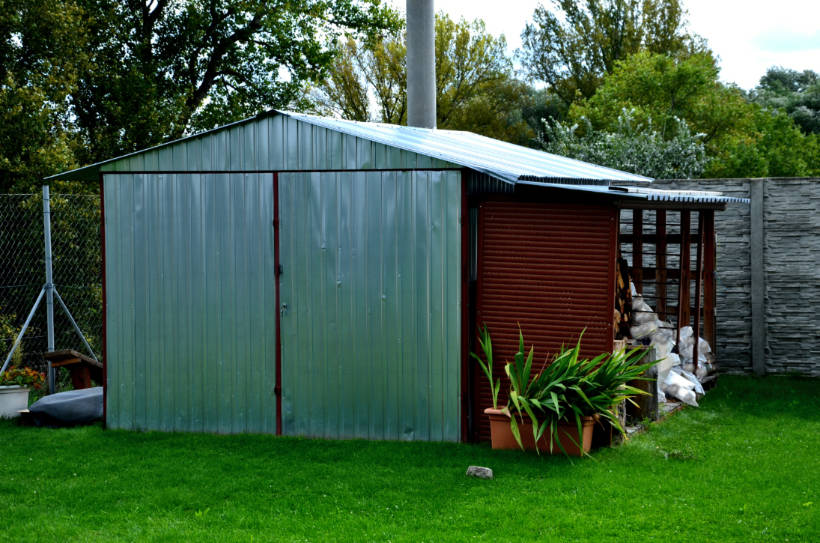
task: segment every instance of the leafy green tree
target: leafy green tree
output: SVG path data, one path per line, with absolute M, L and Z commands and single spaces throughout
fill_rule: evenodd
M 684 121 L 673 118 L 667 125 L 665 135 L 655 129 L 650 117 L 643 122 L 636 122 L 633 111 L 625 111 L 619 114 L 613 126 L 607 130 L 595 130 L 588 119 L 582 119 L 585 128 L 579 131 L 579 126 L 558 121 L 545 123 L 545 130 L 541 140 L 543 149 L 551 153 L 655 178 L 679 179 L 700 177 L 707 163 L 705 150 L 701 134 L 693 134 Z
M 650 120 L 662 138 L 668 139 L 677 133 L 678 119 L 685 121 L 693 133 L 701 135 L 709 161 L 703 172 L 704 177 L 790 176 L 814 175 L 817 162 L 816 139 L 802 134 L 786 115 L 764 111 L 759 105 L 748 102 L 740 89 L 720 84 L 714 59 L 708 54 L 696 54 L 683 58 L 674 58 L 664 55 L 641 52 L 619 62 L 612 74 L 606 77 L 597 92 L 591 98 L 570 107 L 569 118 L 575 123 L 588 118 L 590 127 L 597 131 L 613 131 L 622 110 L 630 110 L 638 126 L 646 125 Z
M 248 116 L 262 109 L 303 105 L 305 85 L 323 79 L 335 58 L 331 46 L 343 32 L 365 36 L 398 26 L 398 15 L 377 0 L 127 0 L 122 2 L 79 0 L 86 13 L 90 38 L 90 68 L 82 73 L 80 90 L 72 96 L 72 105 L 88 151 L 80 156 L 83 162 L 103 159 Z
M 522 116 L 527 123 L 537 135 L 537 141 L 543 142 L 546 136 L 544 132 L 545 124 L 566 121 L 569 109 L 569 105 L 558 96 L 548 89 L 535 89 L 530 87 L 527 91 L 527 95 L 522 108 Z
M 85 68 L 87 59 L 84 48 L 87 36 L 82 24 L 82 13 L 72 0 L 0 0 L 0 191 L 27 192 L 37 190 L 42 177 L 75 165 L 72 147 L 75 135 L 67 102 L 69 95 L 77 89 L 79 72 Z
M 467 130 L 518 143 L 529 143 L 535 134 L 522 115 L 522 106 L 531 95 L 528 85 L 515 78 L 511 59 L 505 54 L 506 42 L 503 36 L 495 37 L 487 33 L 483 21 L 454 21 L 444 14 L 438 14 L 435 23 L 436 37 L 437 127 L 446 129 Z M 374 120 L 395 124 L 406 124 L 406 51 L 404 35 L 396 33 L 383 39 L 359 41 L 347 39 L 338 43 L 338 62 L 317 94 L 317 100 L 324 110 L 352 120 Z
M 780 109 L 787 113 L 801 129 L 805 133 L 820 134 L 820 75 L 811 70 L 798 71 L 779 67 L 773 67 L 768 69 L 766 74 L 762 77 L 759 84 L 750 94 L 753 101 L 769 109 Z
M 364 121 L 377 121 L 392 124 L 406 124 L 407 105 L 406 88 L 406 48 L 403 37 L 397 33 L 385 37 L 360 43 L 351 37 L 341 39 L 337 45 L 337 59 L 326 80 L 313 96 L 322 112 L 337 115 L 349 120 Z
M 592 96 L 606 74 L 612 73 L 618 61 L 640 51 L 646 51 L 677 56 L 706 51 L 703 40 L 687 32 L 685 26 L 685 12 L 679 0 L 586 0 L 582 3 L 575 0 L 552 0 L 552 10 L 540 5 L 534 11 L 532 24 L 527 24 L 522 34 L 522 61 L 531 76 L 548 84 L 551 90 L 567 103 Z
M 612 74 L 606 77 L 599 89 L 592 97 L 571 107 L 570 119 L 588 118 L 595 128 L 605 128 L 615 123 L 620 112 L 625 109 L 633 109 L 637 122 L 642 122 L 651 117 L 662 136 L 675 126 L 675 119 L 684 119 L 695 132 L 703 134 L 706 145 L 718 144 L 726 134 L 749 130 L 753 124 L 749 114 L 749 107 L 740 89 L 722 85 L 718 80 L 719 71 L 711 54 L 695 54 L 682 59 L 648 52 L 640 52 L 618 63 Z
M 751 118 L 751 128 L 743 133 L 736 133 L 724 139 L 722 145 L 712 147 L 709 165 L 705 171 L 704 177 L 808 177 L 820 175 L 820 140 L 817 134 L 803 134 L 791 118 L 782 111 L 765 109 L 756 104 L 749 104 L 747 115 Z

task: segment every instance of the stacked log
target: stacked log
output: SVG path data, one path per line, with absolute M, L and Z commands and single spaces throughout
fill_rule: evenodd
M 631 282 L 629 266 L 626 260 L 619 254 L 617 261 L 616 280 L 616 293 L 615 300 L 614 321 L 615 339 L 624 339 L 630 337 L 630 328 L 632 312 L 632 305 Z

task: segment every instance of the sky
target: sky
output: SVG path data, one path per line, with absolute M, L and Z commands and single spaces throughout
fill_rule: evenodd
M 801 71 L 809 68 L 820 73 L 820 0 L 681 0 L 688 11 L 689 30 L 705 38 L 713 52 L 718 56 L 722 81 L 734 83 L 745 89 L 754 88 L 768 68 L 776 65 Z M 539 3 L 551 6 L 549 0 L 435 0 L 435 11 L 444 11 L 456 20 L 463 17 L 469 20 L 480 18 L 485 22 L 488 32 L 494 35 L 504 34 L 511 52 L 521 46 L 520 34 Z M 404 13 L 406 0 L 387 0 Z

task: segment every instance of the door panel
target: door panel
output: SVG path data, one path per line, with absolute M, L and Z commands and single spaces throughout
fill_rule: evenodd
M 494 349 L 495 375 L 502 379 L 500 403 L 506 404 L 508 385 L 503 366 L 517 352 L 519 325 L 527 348 L 534 347 L 534 364 L 543 364 L 564 344 L 575 343 L 583 330 L 582 350 L 588 356 L 611 350 L 613 337 L 612 322 L 613 316 L 616 210 L 608 207 L 500 200 L 484 202 L 479 209 L 478 269 L 476 325 L 486 324 L 491 334 Z M 482 410 L 492 405 L 491 391 L 482 372 L 473 372 L 473 411 L 476 415 L 477 439 L 489 440 L 489 424 Z
M 279 214 L 282 369 L 282 422 L 284 434 L 329 437 L 385 439 L 458 440 L 460 436 L 460 209 L 461 200 L 460 171 L 374 171 L 364 172 L 279 173 Z

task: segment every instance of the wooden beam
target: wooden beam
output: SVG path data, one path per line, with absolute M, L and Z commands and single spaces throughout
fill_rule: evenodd
M 668 245 L 675 245 L 680 244 L 680 234 L 666 231 L 665 240 Z M 642 235 L 642 242 L 648 244 L 656 244 L 659 242 L 657 234 L 643 232 Z M 624 234 L 619 237 L 619 242 L 623 244 L 632 244 L 634 236 L 631 234 Z M 698 233 L 694 231 L 689 233 L 691 237 L 695 237 Z
M 680 274 L 678 298 L 676 343 L 679 343 L 679 334 L 680 328 L 689 324 L 690 316 L 689 308 L 690 306 L 690 294 L 689 290 L 690 282 L 690 214 L 689 210 L 682 210 L 680 213 L 680 228 L 681 232 L 680 255 Z
M 667 243 L 666 238 L 666 210 L 656 210 L 656 266 L 657 270 L 656 275 L 656 293 L 657 297 L 656 312 L 661 320 L 666 319 L 666 295 L 667 297 L 666 285 L 667 277 L 666 264 Z
M 703 315 L 704 337 L 711 347 L 713 353 L 717 355 L 716 338 L 716 235 L 714 223 L 714 211 L 703 211 L 704 219 L 704 305 Z
M 636 208 L 633 212 L 632 256 L 632 279 L 638 294 L 642 293 L 643 281 L 642 271 L 643 263 L 643 211 Z
M 702 280 L 703 268 L 703 247 L 704 245 L 703 232 L 704 217 L 702 212 L 698 212 L 698 231 L 701 235 L 696 238 L 697 247 L 696 252 L 695 298 L 695 305 L 693 331 L 693 364 L 695 372 L 698 370 L 698 349 L 700 333 L 701 311 Z

